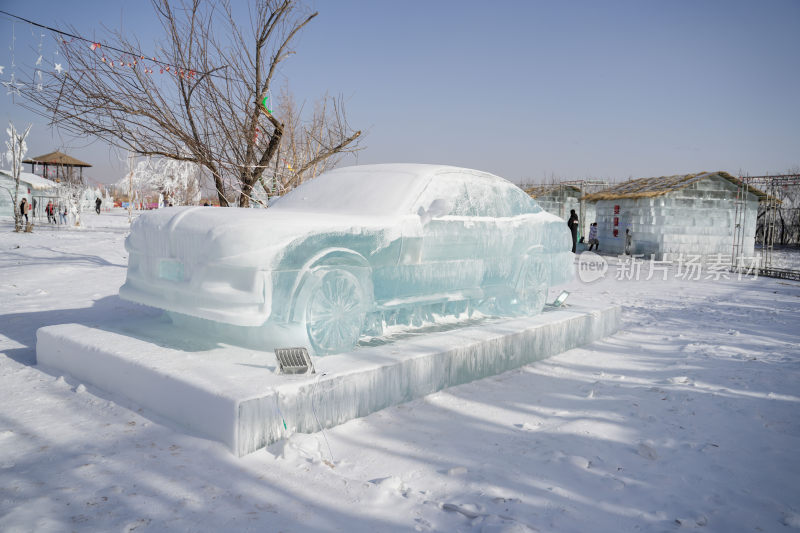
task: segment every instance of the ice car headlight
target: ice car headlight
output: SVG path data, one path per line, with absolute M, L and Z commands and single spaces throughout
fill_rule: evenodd
M 262 301 L 265 296 L 265 278 L 268 278 L 268 273 L 252 268 L 245 268 L 220 265 L 209 265 L 199 275 L 199 285 L 200 290 L 216 294 L 222 297 L 229 297 L 236 300 L 246 297 L 250 301 Z

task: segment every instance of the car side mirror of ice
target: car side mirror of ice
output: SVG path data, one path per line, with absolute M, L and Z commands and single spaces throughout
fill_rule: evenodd
M 432 219 L 446 215 L 449 211 L 449 207 L 446 201 L 442 199 L 435 199 L 427 209 L 420 207 L 417 213 L 420 217 L 423 225 L 427 224 Z

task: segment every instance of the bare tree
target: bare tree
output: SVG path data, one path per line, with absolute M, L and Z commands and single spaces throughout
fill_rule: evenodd
M 40 84 L 29 84 L 22 90 L 29 106 L 50 118 L 52 124 L 78 135 L 91 135 L 139 155 L 158 156 L 197 163 L 210 171 L 221 206 L 236 202 L 241 206 L 249 206 L 251 192 L 276 157 L 286 127 L 268 97 L 278 65 L 293 53 L 290 45 L 297 34 L 316 17 L 293 0 L 253 0 L 248 21 L 238 20 L 230 3 L 201 0 L 151 0 L 166 36 L 156 47 L 158 55 L 150 58 L 138 51 L 145 49 L 137 40 L 126 37 L 122 31 L 112 31 L 110 43 L 60 42 L 67 69 Z M 357 149 L 360 132 L 350 129 L 340 102 L 332 103 L 319 150 L 299 167 L 316 165 L 335 154 Z
M 344 137 L 340 134 L 348 128 L 342 123 L 343 111 L 343 103 L 341 98 L 336 99 L 326 96 L 316 103 L 311 117 L 307 120 L 302 120 L 302 110 L 297 105 L 286 83 L 282 88 L 280 98 L 284 123 L 284 137 L 279 153 L 279 160 L 276 161 L 275 184 L 279 192 L 283 193 L 335 166 L 343 154 L 353 152 L 347 147 L 361 132 L 357 132 L 351 137 Z
M 19 198 L 19 189 L 20 173 L 22 169 L 22 161 L 27 150 L 26 138 L 30 131 L 32 125 L 28 126 L 23 133 L 19 133 L 14 125 L 10 123 L 7 132 L 9 139 L 6 143 L 7 149 L 6 158 L 11 166 L 12 176 L 15 182 L 14 194 L 12 196 L 12 201 L 14 216 L 14 223 L 15 231 L 18 232 L 22 229 L 22 218 L 24 214 L 20 209 L 18 202 Z
M 800 167 L 795 166 L 783 172 L 776 173 L 773 180 L 761 181 L 753 185 L 769 195 L 770 199 L 760 202 L 756 226 L 756 242 L 768 242 L 772 240 L 775 245 L 800 245 Z

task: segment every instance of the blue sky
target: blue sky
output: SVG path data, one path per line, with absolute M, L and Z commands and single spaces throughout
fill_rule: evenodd
M 297 97 L 309 103 L 325 91 L 346 96 L 351 125 L 368 133 L 358 163 L 397 162 L 443 163 L 486 170 L 518 182 L 584 178 L 618 179 L 711 170 L 756 174 L 784 170 L 800 164 L 800 1 L 551 1 L 316 1 L 307 4 L 320 13 L 295 42 L 296 55 L 282 64 L 279 83 L 286 78 Z M 75 25 L 85 36 L 102 35 L 101 25 L 124 28 L 146 45 L 157 37 L 158 26 L 146 2 L 88 1 L 69 5 L 65 2 L 2 0 L 2 9 L 52 26 Z M 88 175 L 105 182 L 121 178 L 122 166 L 106 147 L 64 137 L 48 129 L 41 119 L 12 104 L 10 96 L 0 89 L 0 119 L 18 124 L 35 122 L 28 155 L 37 155 L 59 148 L 96 165 Z M 0 17 L 0 65 L 7 66 L 1 78 L 7 81 L 11 22 Z M 16 23 L 17 49 L 38 44 L 25 25 Z

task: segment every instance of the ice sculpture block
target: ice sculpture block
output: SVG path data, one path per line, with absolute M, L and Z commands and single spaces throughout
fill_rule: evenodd
M 143 214 L 134 223 L 126 242 L 129 260 L 126 283 L 119 289 L 121 298 L 167 310 L 175 323 L 224 342 L 267 350 L 282 346 L 308 346 L 316 356 L 351 350 L 362 335 L 379 335 L 386 324 L 416 323 L 477 309 L 499 316 L 534 315 L 542 310 L 548 286 L 569 281 L 574 274 L 570 232 L 563 220 L 542 210 L 533 199 L 512 183 L 488 173 L 447 166 L 406 164 L 352 166 L 330 171 L 288 193 L 267 210 L 202 207 L 167 208 Z

